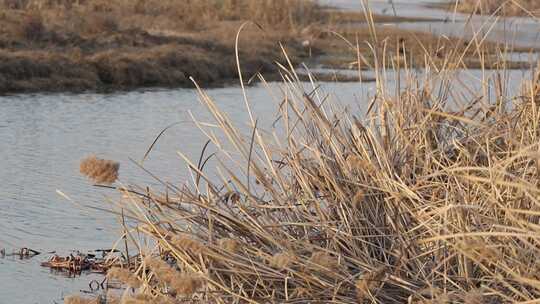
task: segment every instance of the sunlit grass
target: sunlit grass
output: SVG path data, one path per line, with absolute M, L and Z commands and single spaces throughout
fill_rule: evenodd
M 540 298 L 540 229 L 540 83 L 538 71 L 531 70 L 531 79 L 524 77 L 519 88 L 510 97 L 505 93 L 513 84 L 505 76 L 505 59 L 490 78 L 484 70 L 480 89 L 467 86 L 459 71 L 461 54 L 455 52 L 447 65 L 433 65 L 435 54 L 425 53 L 426 69 L 420 73 L 410 70 L 405 53 L 385 54 L 385 41 L 378 41 L 373 31 L 373 51 L 376 94 L 362 102 L 367 105 L 367 112 L 355 113 L 334 104 L 313 80 L 312 84 L 300 83 L 293 67 L 280 66 L 283 78 L 278 90 L 272 93 L 280 98 L 273 130 L 259 129 L 257 116 L 269 113 L 251 113 L 249 97 L 244 100 L 250 119 L 241 127 L 228 118 L 215 99 L 199 89 L 199 99 L 211 115 L 211 121 L 197 123 L 217 153 L 210 155 L 203 152 L 198 160 L 189 160 L 180 153 L 193 179 L 190 185 L 181 187 L 162 182 L 165 191 L 139 186 L 118 188 L 124 198 L 113 206 L 133 222 L 124 236 L 139 250 L 131 275 L 117 276 L 130 285 L 141 285 L 136 289 L 127 289 L 118 301 L 137 303 L 196 301 L 216 303 L 532 303 Z M 207 159 L 218 159 L 216 169 L 205 166 Z M 385 81 L 392 74 L 397 80 L 392 87 Z M 482 43 L 469 43 L 470 47 L 480 49 Z M 211 178 L 210 171 L 217 171 L 219 178 Z

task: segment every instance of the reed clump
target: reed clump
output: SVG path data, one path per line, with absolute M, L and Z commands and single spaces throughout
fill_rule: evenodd
M 139 291 L 149 297 L 185 301 L 268 303 L 487 303 L 532 302 L 540 300 L 540 267 L 536 260 L 540 255 L 540 167 L 540 71 L 531 70 L 532 78 L 523 78 L 520 89 L 509 95 L 516 84 L 505 80 L 506 70 L 495 71 L 481 83 L 482 88 L 463 89 L 462 72 L 450 69 L 422 71 L 421 77 L 409 70 L 394 70 L 381 66 L 376 68 L 379 73 L 394 73 L 397 80 L 393 88 L 381 75 L 375 86 L 378 92 L 365 102 L 367 111 L 357 115 L 332 103 L 314 82 L 308 85 L 297 80 L 294 69 L 283 68 L 282 98 L 272 132 L 259 130 L 255 117 L 248 122 L 249 130 L 237 127 L 208 95 L 199 89 L 200 102 L 209 110 L 213 121 L 199 125 L 217 150 L 219 181 L 212 179 L 210 169 L 185 159 L 194 178 L 193 185 L 180 187 L 164 183 L 165 194 L 146 187 L 132 188 L 147 190 L 127 192 L 135 199 L 120 201 L 118 207 L 134 222 L 129 231 L 136 231 L 139 238 L 132 241 L 145 259 L 137 274 L 147 285 Z M 225 136 L 217 136 L 216 128 Z

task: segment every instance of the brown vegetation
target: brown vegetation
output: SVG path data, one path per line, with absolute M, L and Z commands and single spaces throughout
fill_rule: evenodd
M 411 21 L 406 18 L 371 16 L 355 12 L 343 12 L 321 8 L 306 0 L 189 0 L 111 1 L 59 0 L 2 0 L 0 6 L 0 93 L 28 91 L 75 91 L 103 89 L 124 89 L 142 87 L 193 87 L 191 77 L 203 86 L 217 86 L 237 79 L 235 48 L 235 36 L 242 23 L 247 20 L 256 21 L 261 28 L 252 24 L 243 29 L 239 43 L 239 52 L 243 72 L 248 79 L 260 72 L 270 80 L 279 77 L 275 61 L 285 62 L 279 42 L 286 46 L 289 58 L 293 64 L 314 60 L 327 66 L 349 68 L 351 62 L 357 62 L 357 55 L 351 56 L 350 46 L 334 33 L 338 33 L 355 45 L 357 38 L 363 54 L 369 54 L 362 59 L 362 70 L 373 67 L 371 52 L 372 31 L 365 20 L 388 22 Z M 466 60 L 478 50 L 468 47 L 467 40 L 439 38 L 429 34 L 411 32 L 376 25 L 380 43 L 384 41 L 391 54 L 408 52 L 414 60 L 409 64 L 424 66 L 425 53 L 437 54 L 441 65 L 454 51 L 471 50 L 460 64 L 475 64 Z M 353 80 L 339 75 L 328 80 Z M 497 53 L 496 48 L 490 47 L 488 53 Z
M 217 149 L 222 165 L 230 161 L 240 167 L 221 169 L 223 182 L 213 182 L 201 168 L 186 160 L 197 181 L 193 186 L 176 187 L 167 184 L 165 194 L 140 186 L 131 189 L 148 189 L 143 193 L 121 189 L 131 200 L 118 202 L 118 208 L 137 221 L 130 229 L 142 238 L 133 240 L 140 252 L 139 265 L 134 273 L 144 284 L 131 297 L 145 297 L 139 303 L 201 301 L 212 303 L 228 302 L 257 303 L 485 303 L 534 302 L 540 300 L 540 233 L 538 228 L 540 184 L 540 70 L 532 80 L 523 79 L 522 90 L 514 96 L 505 96 L 506 88 L 503 69 L 485 84 L 495 83 L 496 95 L 481 90 L 457 91 L 454 70 L 448 68 L 441 71 L 430 70 L 420 81 L 415 77 L 403 78 L 397 87 L 389 87 L 383 78 L 379 78 L 377 95 L 364 103 L 371 105 L 366 117 L 361 118 L 330 103 L 325 94 L 302 90 L 303 86 L 286 80 L 278 123 L 285 135 L 272 137 L 257 129 L 255 121 L 251 137 L 237 129 L 212 99 L 201 91 L 200 100 L 214 116 L 205 134 L 213 134 L 217 125 L 226 136 L 227 143 L 211 135 L 209 139 L 218 147 L 236 147 L 236 155 Z M 375 60 L 377 70 L 383 70 L 382 60 Z M 289 80 L 294 78 L 294 70 L 286 71 Z M 375 51 L 374 57 L 385 55 Z
M 457 0 L 457 9 L 462 12 L 482 14 L 492 14 L 516 16 L 522 15 L 523 16 L 537 16 L 540 11 L 540 2 L 536 0 Z
M 320 11 L 310 2 L 302 0 L 266 0 L 142 1 L 91 1 L 5 0 L 0 2 L 0 92 L 27 91 L 83 90 L 103 87 L 124 88 L 148 86 L 192 86 L 189 76 L 204 84 L 217 84 L 236 78 L 235 53 L 235 36 L 240 24 L 246 20 L 256 20 L 264 30 L 251 26 L 244 31 L 240 42 L 243 65 L 246 74 L 275 71 L 273 62 L 282 58 L 278 41 L 286 42 L 294 59 L 301 51 L 300 42 L 295 38 L 297 31 L 319 22 Z

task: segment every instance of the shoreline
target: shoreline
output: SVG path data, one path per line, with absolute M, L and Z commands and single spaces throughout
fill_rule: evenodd
M 12 10 L 14 16 L 0 18 L 0 26 L 4 23 L 4 31 L 0 30 L 0 95 L 23 93 L 56 92 L 80 93 L 85 92 L 110 92 L 149 88 L 194 88 L 191 77 L 200 85 L 206 87 L 221 87 L 238 83 L 235 49 L 235 37 L 243 21 L 225 19 L 206 26 L 206 30 L 158 30 L 141 25 L 125 28 L 110 24 L 111 20 L 100 20 L 103 32 L 63 31 L 45 21 L 47 11 L 36 18 L 35 13 L 22 10 Z M 369 23 L 362 12 L 341 10 L 318 5 L 315 12 L 299 26 L 286 26 L 274 27 L 267 24 L 259 28 L 254 25 L 246 27 L 239 36 L 239 56 L 244 79 L 251 79 L 259 73 L 269 80 L 280 80 L 279 72 L 274 63 L 279 62 L 285 64 L 289 59 L 295 67 L 305 62 L 329 69 L 357 69 L 349 63 L 356 61 L 356 50 L 351 50 L 335 33 L 350 41 L 359 40 L 358 50 L 367 56 L 361 69 L 369 68 L 374 56 L 366 42 L 372 42 Z M 460 50 L 468 52 L 459 64 L 469 67 L 497 68 L 497 61 L 482 65 L 475 54 L 476 47 L 469 47 L 466 40 L 458 38 L 445 39 L 434 34 L 411 31 L 398 28 L 400 22 L 432 22 L 438 19 L 373 15 L 373 26 L 380 35 L 379 40 L 387 40 L 388 54 L 404 53 L 397 57 L 406 55 L 413 65 L 421 67 L 425 64 L 422 59 L 427 52 L 435 52 L 439 61 L 432 64 L 443 65 Z M 346 75 L 329 76 L 320 73 L 321 80 L 338 81 L 355 81 Z M 481 50 L 493 55 L 498 53 L 500 48 L 494 43 L 483 43 Z M 511 62 L 512 66 L 519 68 L 528 67 L 526 62 Z M 90 17 L 90 22 L 97 22 L 101 15 Z M 288 59 L 284 56 L 280 45 L 285 47 Z M 25 32 L 22 36 L 14 28 L 20 28 Z M 514 50 L 529 52 L 530 48 Z
M 174 33 L 140 30 L 132 30 L 107 32 L 88 38 L 71 35 L 61 36 L 55 33 L 45 33 L 38 39 L 28 42 L 12 41 L 8 42 L 0 40 L 0 94 L 32 93 L 39 92 L 104 92 L 151 88 L 194 88 L 191 76 L 201 85 L 207 87 L 221 87 L 238 82 L 235 53 L 234 38 L 242 22 L 228 22 L 224 31 L 215 30 L 204 34 L 202 38 L 194 38 L 195 33 Z M 355 31 L 367 26 L 363 13 L 332 11 L 325 9 L 325 13 L 338 20 L 329 20 L 323 25 L 308 25 L 308 32 L 295 36 L 280 30 L 272 32 L 252 26 L 241 34 L 239 51 L 243 76 L 248 79 L 259 73 L 270 79 L 279 79 L 279 72 L 273 63 L 277 61 L 287 62 L 279 45 L 283 44 L 287 51 L 287 55 L 295 66 L 304 61 L 317 61 L 320 54 L 335 52 L 322 46 L 305 46 L 301 43 L 312 43 L 313 36 L 324 32 L 324 27 L 338 26 L 354 24 Z M 381 16 L 374 16 L 374 20 L 377 24 L 387 22 L 428 21 L 421 19 Z M 344 75 L 340 79 L 347 81 L 352 81 Z M 249 46 L 252 41 L 256 42 L 258 46 Z
M 459 13 L 476 15 L 481 16 L 488 16 L 493 14 L 504 17 L 522 17 L 526 18 L 531 17 L 538 18 L 540 11 L 540 5 L 536 4 L 536 8 L 532 3 L 527 3 L 523 5 L 514 5 L 512 2 L 506 3 L 506 6 L 502 7 L 505 3 L 504 1 L 491 0 L 489 2 L 482 3 L 482 6 L 478 6 L 477 0 L 464 0 L 457 5 L 455 1 L 450 1 L 439 3 L 433 3 L 428 5 L 428 7 L 451 11 L 455 11 Z

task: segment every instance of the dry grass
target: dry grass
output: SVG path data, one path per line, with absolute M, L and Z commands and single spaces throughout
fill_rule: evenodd
M 326 14 L 308 0 L 248 0 L 130 1 L 124 0 L 96 1 L 0 0 L 0 92 L 81 90 L 113 87 L 117 89 L 149 86 L 178 87 L 193 86 L 188 77 L 193 77 L 206 85 L 218 85 L 236 79 L 234 39 L 240 24 L 248 20 L 256 20 L 264 31 L 252 25 L 245 30 L 240 41 L 242 58 L 245 62 L 246 73 L 275 72 L 273 62 L 281 59 L 280 41 L 288 44 L 294 60 L 303 53 L 299 32 L 324 21 Z
M 101 184 L 111 184 L 115 182 L 118 178 L 120 164 L 116 162 L 108 160 L 101 159 L 94 156 L 89 156 L 81 161 L 80 166 L 80 173 L 87 177 L 96 183 Z
M 514 16 L 518 15 L 529 16 L 538 16 L 538 12 L 540 12 L 540 2 L 536 0 L 458 0 L 457 6 L 458 10 L 462 12 L 484 14 L 490 14 L 509 15 Z
M 76 32 L 89 33 L 104 29 L 116 28 L 116 26 L 160 30 L 170 30 L 174 28 L 181 30 L 189 29 L 200 31 L 213 27 L 219 22 L 225 20 L 243 20 L 247 15 L 263 25 L 271 25 L 275 27 L 294 28 L 312 23 L 314 18 L 320 17 L 320 11 L 311 1 L 297 0 L 206 0 L 202 1 L 194 0 L 177 1 L 173 0 L 150 0 L 140 1 L 117 0 L 107 1 L 67 0 L 61 1 L 39 0 L 4 0 L 0 4 L 5 9 L 19 10 L 39 13 L 46 18 L 46 22 L 49 27 L 59 27 L 71 29 Z M 56 19 L 48 18 L 52 15 L 56 16 Z M 96 25 L 101 25 L 101 27 L 91 29 Z
M 118 202 L 118 207 L 137 222 L 131 228 L 131 236 L 142 235 L 141 239 L 132 239 L 142 257 L 134 273 L 143 282 L 135 294 L 124 294 L 125 300 L 143 296 L 139 303 L 198 301 L 217 303 L 484 303 L 534 302 L 540 300 L 540 228 L 540 72 L 536 71 L 532 80 L 523 79 L 522 90 L 514 96 L 506 96 L 505 69 L 484 83 L 484 90 L 472 90 L 472 97 L 453 85 L 460 80 L 451 66 L 429 70 L 420 81 L 396 60 L 393 70 L 397 73 L 403 69 L 411 75 L 398 80 L 399 87 L 388 87 L 382 74 L 394 72 L 380 59 L 378 65 L 377 94 L 370 101 L 368 114 L 346 112 L 329 102 L 315 84 L 308 90 L 296 80 L 294 70 L 282 69 L 284 79 L 277 130 L 258 130 L 255 121 L 249 121 L 250 131 L 236 128 L 210 97 L 200 90 L 200 100 L 213 116 L 213 122 L 200 125 L 219 152 L 221 181 L 210 180 L 202 167 L 185 158 L 194 177 L 194 185 L 182 187 L 165 184 L 166 192 L 160 193 L 148 188 L 142 193 L 121 188 L 128 198 Z M 377 50 L 373 55 L 376 59 L 387 57 Z M 219 131 L 225 135 L 223 141 L 214 135 Z M 492 84 L 496 94 L 486 94 Z

